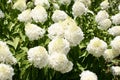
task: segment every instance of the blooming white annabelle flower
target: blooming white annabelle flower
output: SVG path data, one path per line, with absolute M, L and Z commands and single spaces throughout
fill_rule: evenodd
M 101 21 L 109 18 L 109 14 L 104 10 L 102 10 L 98 12 L 95 18 L 95 21 L 99 23 Z
M 0 66 L 0 80 L 12 80 L 12 76 L 14 75 L 14 69 L 9 65 L 8 65 L 1 63 Z
M 6 63 L 9 64 L 15 64 L 17 61 L 15 57 L 14 59 L 14 57 L 10 51 L 9 48 L 5 42 L 0 41 L 0 62 Z
M 36 46 L 38 47 L 30 48 L 28 52 L 27 51 L 28 56 L 28 60 L 36 67 L 40 69 L 44 67 L 48 64 L 48 54 L 45 48 L 41 46 Z
M 113 27 L 108 30 L 109 34 L 113 35 L 114 36 L 120 36 L 120 26 L 115 26 Z
M 111 49 L 106 49 L 103 55 L 103 58 L 104 56 L 105 60 L 110 61 L 114 58 L 116 57 L 116 53 Z
M 8 0 L 7 3 L 12 3 L 12 0 Z
M 113 50 L 117 52 L 116 54 L 119 55 L 120 53 L 120 36 L 116 36 L 111 42 L 110 45 L 111 46 Z
M 84 71 L 80 74 L 81 79 L 80 77 L 80 80 L 98 80 L 97 75 L 94 73 L 88 70 Z
M 56 1 L 60 4 L 65 5 L 69 5 L 71 2 L 71 0 L 54 0 Z
M 31 40 L 38 40 L 38 39 L 43 37 L 45 33 L 45 30 L 34 24 L 28 23 L 25 25 L 25 33 L 29 39 L 29 40 L 33 41 Z
M 118 7 L 118 8 L 120 12 L 120 3 Z
M 56 52 L 56 53 L 60 53 L 68 55 L 66 54 L 69 52 L 70 48 L 69 42 L 65 39 L 58 37 L 57 37 L 55 38 L 50 42 L 48 46 L 49 54 L 52 54 Z
M 103 9 L 108 9 L 109 8 L 109 4 L 108 0 L 103 0 L 105 1 L 101 2 L 100 6 L 102 10 Z
M 64 30 L 68 29 L 70 25 L 71 26 L 77 26 L 77 25 L 75 21 L 76 20 L 71 19 L 73 18 L 67 17 L 69 18 L 65 18 L 67 19 L 65 20 L 62 22 L 61 22 Z
M 31 21 L 31 17 L 30 14 L 31 10 L 29 9 L 26 10 L 22 12 L 22 13 L 18 15 L 18 20 L 22 22 L 27 22 Z
M 60 7 L 57 3 L 53 3 L 54 10 L 55 9 L 60 9 Z
M 105 30 L 106 30 L 110 27 L 112 23 L 110 19 L 105 19 L 101 21 L 97 24 L 99 24 L 98 29 Z
M 68 16 L 64 11 L 60 10 L 55 10 L 52 16 L 52 20 L 55 22 L 57 22 L 65 20 Z
M 61 23 L 55 23 L 51 25 L 48 29 L 48 36 L 50 39 L 54 39 L 56 37 L 62 37 L 63 39 L 64 35 L 64 30 Z
M 113 75 L 120 75 L 120 66 L 112 66 L 111 69 Z
M 90 41 L 90 42 L 87 46 L 87 51 L 91 54 L 96 57 L 100 57 L 104 52 L 107 48 L 107 44 L 102 40 L 98 39 L 100 38 L 95 37 L 91 40 Z
M 120 13 L 116 14 L 115 15 L 111 17 L 113 23 L 116 25 L 120 24 Z
M 34 4 L 36 5 L 40 5 L 46 8 L 47 10 L 50 6 L 49 1 L 47 0 L 34 0 Z
M 80 27 L 71 25 L 72 26 L 68 26 L 68 27 L 65 31 L 64 38 L 65 36 L 65 40 L 66 38 L 70 44 L 70 46 L 75 46 L 79 44 L 84 38 L 84 35 Z
M 4 14 L 0 8 L 0 18 L 4 18 L 5 15 Z
M 39 5 L 37 5 L 33 10 L 32 8 L 31 15 L 31 16 L 35 22 L 37 22 L 44 23 L 47 19 L 47 13 L 44 7 L 43 7 Z
M 58 53 L 54 53 L 50 55 L 49 58 L 49 67 L 53 68 L 54 70 L 59 71 L 62 73 L 64 73 L 68 72 L 72 70 L 73 65 L 67 58 L 65 54 Z M 68 68 L 70 69 L 67 69 Z M 64 72 L 64 70 L 65 70 L 65 71 Z
M 75 2 L 72 7 L 72 12 L 75 17 L 80 16 L 86 12 L 86 9 L 84 4 L 78 0 L 76 1 Z
M 91 0 L 79 0 L 80 2 L 84 3 L 86 7 L 89 7 L 91 4 Z M 76 0 L 74 0 L 76 1 L 78 0 Z
M 73 63 L 70 61 L 68 61 L 67 65 L 62 71 L 61 69 L 61 73 L 65 73 L 71 71 L 73 68 Z
M 14 3 L 13 8 L 14 9 L 16 9 L 22 11 L 26 9 L 27 8 L 26 1 L 27 0 L 18 0 Z

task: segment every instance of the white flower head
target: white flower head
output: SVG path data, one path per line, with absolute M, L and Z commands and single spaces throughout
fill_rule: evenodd
M 90 39 L 90 43 L 87 45 L 87 49 L 88 53 L 89 53 L 96 57 L 100 57 L 104 52 L 107 48 L 107 46 L 106 42 L 103 42 L 105 41 L 98 39 L 100 38 L 94 37 L 91 41 Z
M 107 61 L 111 61 L 112 59 L 116 57 L 116 53 L 111 49 L 106 49 L 103 55 L 104 59 Z
M 73 68 L 73 63 L 70 61 L 69 60 L 66 66 L 67 67 L 62 70 L 61 69 L 61 73 L 65 73 L 71 71 Z
M 53 70 L 60 71 L 61 73 L 65 73 L 71 71 L 72 69 L 73 64 L 68 60 L 65 54 L 57 53 L 53 53 L 55 54 L 51 54 L 49 57 L 49 67 L 55 69 Z M 67 69 L 68 68 L 70 69 Z
M 74 16 L 75 17 L 83 15 L 86 11 L 86 8 L 84 4 L 78 0 L 76 1 L 75 2 L 72 7 L 72 12 Z
M 60 7 L 57 3 L 53 3 L 53 8 L 57 10 L 58 9 L 60 9 Z
M 71 2 L 71 0 L 56 0 L 61 6 L 61 4 L 64 5 L 69 5 Z
M 80 2 L 84 3 L 86 7 L 89 7 L 91 4 L 91 0 L 79 0 Z M 78 0 L 76 0 L 74 0 L 76 1 Z
M 6 42 L 0 41 L 0 62 L 10 64 L 15 64 L 17 61 L 15 57 L 14 57 L 10 51 L 8 46 L 7 46 Z
M 111 69 L 113 75 L 120 75 L 120 66 L 112 66 Z
M 101 2 L 100 6 L 102 10 L 103 9 L 108 9 L 109 8 L 109 4 L 108 0 L 103 0 L 105 1 Z
M 116 36 L 111 42 L 110 45 L 111 46 L 113 50 L 117 52 L 116 54 L 119 55 L 120 53 L 120 36 Z
M 88 70 L 84 71 L 80 74 L 81 79 L 80 77 L 80 80 L 98 80 L 97 75 L 94 73 Z
M 0 18 L 4 18 L 5 16 L 2 10 L 0 8 Z
M 13 9 L 17 9 L 18 10 L 23 11 L 27 8 L 26 1 L 27 0 L 18 0 L 14 3 L 13 8 Z
M 64 11 L 60 10 L 55 10 L 52 16 L 52 20 L 55 22 L 64 21 L 68 16 Z
M 114 36 L 120 36 L 120 26 L 115 26 L 111 28 L 110 27 L 108 31 L 109 33 L 110 34 Z
M 77 26 L 77 23 L 75 22 L 76 21 L 71 18 L 71 17 L 67 17 L 69 18 L 65 18 L 67 19 L 62 22 L 61 23 L 64 30 L 66 30 L 70 27 L 68 26 Z
M 44 23 L 47 19 L 47 13 L 44 7 L 43 7 L 39 5 L 37 5 L 33 10 L 32 8 L 31 15 L 31 16 L 35 22 L 37 22 Z
M 44 67 L 48 64 L 48 54 L 45 48 L 41 46 L 36 46 L 38 47 L 30 48 L 28 52 L 27 51 L 28 56 L 28 60 L 36 67 L 40 69 Z
M 12 80 L 12 76 L 14 75 L 14 69 L 9 65 L 8 65 L 1 63 L 0 66 L 0 79 L 3 80 Z
M 24 10 L 21 14 L 18 15 L 18 20 L 21 22 L 30 22 L 31 21 L 31 17 L 30 14 L 31 10 L 30 9 L 26 9 L 28 10 Z
M 31 40 L 38 40 L 38 39 L 43 37 L 45 33 L 45 30 L 34 24 L 28 23 L 25 25 L 25 33 L 29 39 L 29 40 L 33 41 Z
M 118 9 L 120 12 L 120 5 L 119 3 Z
M 120 13 L 116 14 L 115 15 L 111 17 L 113 23 L 116 25 L 120 24 Z
M 98 12 L 95 18 L 95 20 L 98 24 L 101 20 L 102 21 L 109 18 L 109 14 L 104 10 L 102 10 Z
M 54 39 L 55 37 L 59 37 L 63 38 L 64 36 L 64 30 L 61 23 L 59 22 L 60 23 L 55 23 L 51 25 L 48 29 L 48 36 L 50 39 Z
M 98 29 L 105 30 L 106 30 L 110 27 L 112 23 L 110 19 L 105 19 L 101 21 L 97 24 L 99 24 Z
M 65 31 L 64 36 L 67 41 L 68 39 L 68 41 L 70 44 L 70 46 L 76 46 L 84 39 L 84 35 L 80 27 L 71 25 L 72 26 L 68 26 L 68 27 Z
M 60 53 L 68 55 L 66 54 L 69 52 L 70 48 L 69 42 L 65 39 L 63 38 L 57 37 L 55 38 L 50 42 L 48 46 L 49 54 L 52 54 L 56 52 L 56 53 Z
M 40 5 L 46 8 L 47 10 L 50 6 L 49 1 L 47 0 L 34 0 L 34 4 L 36 5 Z

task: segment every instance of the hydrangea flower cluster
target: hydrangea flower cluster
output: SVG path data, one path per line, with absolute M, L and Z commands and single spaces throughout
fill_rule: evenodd
M 14 75 L 14 70 L 10 65 L 16 64 L 17 62 L 16 58 L 14 57 L 9 49 L 9 48 L 6 43 L 7 42 L 0 41 L 0 79 L 3 80 L 12 80 L 12 76 Z
M 98 39 L 100 38 L 95 37 L 91 40 L 90 41 L 90 42 L 87 46 L 87 51 L 91 54 L 96 57 L 98 57 L 102 56 L 104 52 L 107 48 L 107 46 L 106 42 L 103 42 L 105 41 Z
M 81 79 L 80 77 L 80 80 L 98 80 L 97 75 L 94 73 L 88 70 L 84 71 L 80 74 Z

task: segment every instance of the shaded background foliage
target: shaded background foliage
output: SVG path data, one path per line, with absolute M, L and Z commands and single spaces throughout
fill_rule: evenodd
M 109 45 L 111 40 L 114 38 L 113 36 L 109 35 L 107 31 L 103 30 L 99 30 L 97 27 L 97 23 L 95 21 L 95 15 L 93 15 L 90 13 L 87 14 L 80 17 L 78 17 L 75 19 L 77 23 L 81 28 L 85 35 L 83 36 L 85 37 L 83 41 L 79 45 L 75 47 L 71 47 L 71 49 L 69 52 L 67 57 L 72 61 L 74 65 L 72 71 L 68 73 L 62 74 L 59 72 L 53 70 L 46 67 L 40 70 L 40 69 L 35 68 L 32 64 L 28 62 L 27 57 L 27 53 L 28 49 L 39 45 L 44 46 L 47 50 L 47 46 L 50 41 L 51 40 L 47 37 L 47 31 L 46 33 L 44 37 L 41 39 L 33 41 L 29 41 L 29 40 L 25 35 L 24 27 L 24 23 L 18 21 L 17 19 L 17 15 L 21 12 L 17 10 L 13 10 L 12 7 L 13 3 L 9 4 L 7 4 L 7 0 L 0 0 L 0 9 L 5 13 L 5 17 L 2 19 L 0 19 L 0 40 L 7 42 L 13 54 L 17 59 L 18 63 L 15 65 L 13 65 L 14 71 L 15 69 L 15 74 L 13 78 L 13 80 L 78 80 L 80 79 L 79 74 L 84 70 L 90 70 L 96 73 L 98 77 L 98 80 L 119 80 L 120 78 L 120 77 L 115 77 L 111 74 L 110 70 L 110 66 L 115 65 L 120 65 L 120 58 L 119 56 L 111 62 L 106 62 L 103 57 L 97 58 L 96 58 L 91 55 L 86 51 L 86 47 L 89 42 L 94 36 L 97 37 L 98 37 L 103 40 Z M 51 16 L 54 10 L 52 6 L 54 5 L 50 4 L 51 7 L 47 10 L 48 14 L 48 20 L 43 24 L 32 22 L 34 23 L 46 29 L 46 32 L 47 28 L 54 22 L 51 20 Z M 118 13 L 118 11 L 117 7 L 120 3 L 120 0 L 109 0 L 110 4 L 110 8 L 107 11 L 109 14 L 111 16 L 117 13 Z M 92 11 L 96 14 L 100 9 L 99 4 L 104 0 L 90 0 L 93 2 L 92 3 L 89 9 Z M 66 6 L 62 5 L 60 8 L 60 9 L 65 11 L 67 14 L 73 18 L 72 11 L 73 0 L 70 5 Z M 34 7 L 32 1 L 33 0 L 27 0 L 27 5 L 31 8 L 33 8 Z M 12 1 L 15 2 L 15 0 Z

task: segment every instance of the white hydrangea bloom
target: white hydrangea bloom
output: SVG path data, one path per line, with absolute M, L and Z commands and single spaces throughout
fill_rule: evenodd
M 94 73 L 88 70 L 84 71 L 80 74 L 81 79 L 80 77 L 80 80 L 98 80 L 97 75 Z
M 65 73 L 71 71 L 73 68 L 73 63 L 70 61 L 68 61 L 66 68 L 65 67 L 62 71 L 61 69 L 61 73 Z
M 70 44 L 70 46 L 76 46 L 84 39 L 84 35 L 80 27 L 71 25 L 72 26 L 68 26 L 68 27 L 65 31 L 64 36 L 67 41 L 68 39 L 68 41 Z
M 106 49 L 103 55 L 104 59 L 108 61 L 110 61 L 117 56 L 115 52 L 111 49 Z
M 75 1 L 75 2 L 72 7 L 72 12 L 74 16 L 75 17 L 83 15 L 86 11 L 85 5 L 81 2 L 79 0 Z
M 56 1 L 60 4 L 65 5 L 69 5 L 71 2 L 71 0 L 54 0 Z
M 102 21 L 109 18 L 109 14 L 104 10 L 102 10 L 98 12 L 95 18 L 95 20 L 98 24 L 101 20 Z
M 60 9 L 60 7 L 57 3 L 53 3 L 54 10 L 55 9 Z
M 97 24 L 99 24 L 98 29 L 105 30 L 106 30 L 110 27 L 112 23 L 110 19 L 105 19 L 101 21 Z
M 107 45 L 104 41 L 99 39 L 100 38 L 95 37 L 91 40 L 90 41 L 90 42 L 87 46 L 87 51 L 91 54 L 96 57 L 101 57 L 99 56 L 103 55 L 104 51 L 107 49 Z
M 119 3 L 118 9 L 120 12 L 120 5 Z
M 14 69 L 9 65 L 8 65 L 1 63 L 0 66 L 0 80 L 12 80 L 12 76 L 14 75 Z
M 18 15 L 18 20 L 21 22 L 30 22 L 31 21 L 31 17 L 30 14 L 31 10 L 29 9 L 26 10 L 22 12 L 22 13 Z
M 116 14 L 115 15 L 111 17 L 113 23 L 116 25 L 120 24 L 120 13 Z
M 55 54 L 51 54 L 49 57 L 49 67 L 55 69 L 53 70 L 60 71 L 61 73 L 65 73 L 68 72 L 72 70 L 73 65 L 67 58 L 65 54 L 57 53 L 53 53 Z M 70 69 L 67 69 L 68 68 Z
M 44 7 L 43 7 L 39 5 L 37 5 L 33 10 L 32 8 L 31 15 L 31 16 L 35 22 L 37 22 L 44 23 L 47 19 L 47 13 Z
M 113 75 L 120 75 L 120 66 L 112 66 L 111 69 Z
M 9 48 L 5 42 L 1 41 L 0 42 L 0 62 L 10 64 L 14 64 L 18 61 L 16 59 L 12 54 L 9 49 Z
M 111 28 L 110 27 L 108 31 L 109 33 L 110 34 L 114 36 L 120 36 L 120 26 L 115 26 Z
M 110 45 L 115 52 L 116 50 L 116 54 L 119 55 L 120 53 L 120 36 L 116 36 L 111 42 Z
M 55 38 L 50 42 L 48 46 L 49 54 L 52 54 L 56 52 L 56 53 L 60 53 L 68 55 L 66 54 L 69 52 L 70 48 L 69 42 L 65 39 L 63 38 L 57 37 Z
M 64 21 L 68 16 L 64 11 L 60 10 L 55 10 L 52 16 L 52 20 L 55 22 Z
M 13 8 L 13 9 L 17 9 L 18 10 L 23 11 L 27 8 L 26 1 L 27 0 L 18 0 L 14 3 Z
M 28 23 L 25 25 L 25 33 L 29 39 L 29 40 L 33 41 L 31 40 L 38 40 L 38 39 L 43 37 L 45 33 L 45 30 L 34 24 Z
M 63 39 L 64 35 L 64 30 L 61 23 L 55 23 L 51 25 L 48 29 L 48 36 L 50 39 L 54 39 L 56 37 L 62 37 Z
M 75 19 L 74 21 L 71 17 L 67 17 L 69 18 L 65 18 L 67 19 L 60 23 L 62 24 L 64 30 L 68 29 L 69 26 L 77 26 L 76 21 L 75 23 Z
M 34 4 L 36 5 L 40 5 L 46 8 L 47 10 L 50 6 L 49 1 L 47 0 L 34 0 Z
M 7 3 L 12 3 L 12 0 L 8 0 Z
M 101 2 L 100 6 L 102 10 L 103 9 L 108 9 L 109 8 L 109 4 L 108 0 L 103 0 L 105 1 Z
M 0 8 L 0 18 L 4 18 L 5 16 L 2 10 Z
M 86 7 L 89 7 L 91 4 L 91 0 L 79 0 L 80 2 L 84 3 Z M 73 0 L 76 1 L 77 1 L 77 0 Z
M 41 46 L 36 46 L 38 47 L 30 48 L 28 52 L 27 51 L 28 56 L 28 60 L 36 67 L 40 69 L 44 67 L 48 64 L 48 54 L 45 48 Z

